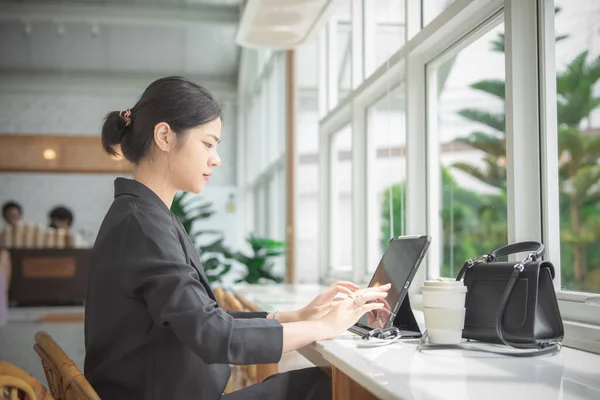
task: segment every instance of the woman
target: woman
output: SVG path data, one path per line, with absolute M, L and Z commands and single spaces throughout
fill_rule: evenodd
M 125 157 L 135 165 L 133 180 L 118 178 L 115 182 L 115 198 L 101 226 L 93 250 L 85 314 L 85 374 L 102 399 L 217 399 L 221 396 L 230 375 L 229 364 L 277 363 L 284 352 L 295 350 L 314 341 L 334 337 L 348 328 L 365 313 L 382 305 L 366 302 L 385 298 L 388 289 L 358 291 L 355 285 L 343 282 L 330 288 L 301 310 L 271 314 L 261 313 L 228 313 L 218 307 L 195 249 L 181 224 L 169 210 L 176 191 L 202 192 L 214 169 L 221 164 L 216 148 L 221 139 L 221 108 L 207 90 L 183 78 L 170 77 L 157 80 L 149 86 L 133 108 L 108 114 L 102 129 L 102 141 L 105 151 L 114 155 L 118 145 Z M 225 396 L 232 399 L 330 398 L 330 384 L 320 371 L 315 368 L 275 376 L 263 382 Z M 333 301 L 338 292 L 347 293 L 345 300 Z

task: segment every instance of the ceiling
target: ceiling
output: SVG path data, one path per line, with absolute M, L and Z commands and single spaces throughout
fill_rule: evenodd
M 70 74 L 102 75 L 159 74 L 166 75 L 179 74 L 213 79 L 219 81 L 236 82 L 239 61 L 239 49 L 234 41 L 240 18 L 242 0 L 72 0 L 54 1 L 0 0 L 0 73 L 43 74 Z

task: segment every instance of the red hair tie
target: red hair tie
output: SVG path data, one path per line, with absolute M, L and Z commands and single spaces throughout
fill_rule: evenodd
M 131 117 L 130 119 L 131 114 L 131 110 L 132 109 L 128 108 L 124 111 L 121 111 L 119 115 L 125 122 L 125 126 L 129 126 L 131 123 Z

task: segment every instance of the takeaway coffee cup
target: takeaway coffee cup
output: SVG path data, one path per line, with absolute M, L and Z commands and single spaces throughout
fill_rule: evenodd
M 467 290 L 462 281 L 448 280 L 434 280 L 432 281 L 426 281 L 422 287 L 425 324 L 428 333 L 429 341 L 436 344 L 456 344 L 461 342 L 464 325 L 465 315 L 465 298 Z

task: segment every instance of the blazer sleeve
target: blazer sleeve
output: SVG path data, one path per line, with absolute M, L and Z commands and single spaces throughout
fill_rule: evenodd
M 277 320 L 262 318 L 236 318 L 223 310 L 208 296 L 195 268 L 187 263 L 185 255 L 175 230 L 164 226 L 151 219 L 135 218 L 127 226 L 130 240 L 126 247 L 127 265 L 131 267 L 130 282 L 133 295 L 145 301 L 148 311 L 156 325 L 171 329 L 177 337 L 208 364 L 246 364 L 275 363 L 279 361 L 282 355 L 283 343 L 283 328 Z
M 227 311 L 227 313 L 231 315 L 234 318 L 267 318 L 268 314 L 267 312 L 245 312 Z

